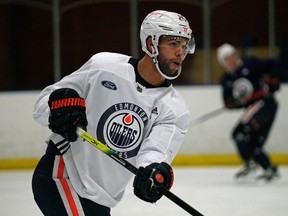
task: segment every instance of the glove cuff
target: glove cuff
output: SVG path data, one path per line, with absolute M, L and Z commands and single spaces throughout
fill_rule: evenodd
M 51 112 L 52 115 L 54 111 L 55 112 L 62 112 L 58 110 L 65 110 L 65 108 L 70 108 L 68 109 L 75 108 L 86 111 L 86 104 L 84 99 L 80 97 L 78 93 L 74 89 L 66 88 L 61 88 L 52 92 L 49 97 L 48 104 L 50 108 Z
M 49 105 L 51 110 L 52 111 L 59 108 L 70 107 L 74 107 L 86 109 L 86 104 L 84 99 L 79 97 L 80 98 L 67 98 L 55 100 L 49 101 Z

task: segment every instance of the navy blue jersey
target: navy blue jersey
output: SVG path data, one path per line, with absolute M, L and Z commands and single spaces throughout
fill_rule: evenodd
M 265 60 L 261 60 L 254 58 L 247 58 L 243 59 L 239 67 L 235 71 L 231 72 L 226 72 L 222 77 L 220 82 L 223 89 L 223 99 L 227 108 L 237 108 L 250 105 L 252 103 L 274 92 L 279 89 L 280 80 L 279 77 L 280 70 L 281 68 L 277 61 L 269 59 Z

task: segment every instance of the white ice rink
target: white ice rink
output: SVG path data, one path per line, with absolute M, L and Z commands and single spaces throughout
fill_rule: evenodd
M 172 192 L 181 198 L 192 206 L 206 216 L 288 216 L 288 166 L 280 167 L 281 178 L 275 181 L 267 183 L 253 180 L 245 182 L 237 182 L 232 178 L 239 167 L 215 167 L 175 167 L 175 180 Z M 31 179 L 32 171 L 0 171 L 0 216 L 38 216 L 42 215 L 33 200 L 31 189 Z M 190 215 L 164 196 L 157 204 L 145 203 L 134 196 L 132 190 L 131 182 L 122 201 L 116 208 L 112 209 L 112 216 L 150 216 L 154 215 L 161 216 L 186 216 Z

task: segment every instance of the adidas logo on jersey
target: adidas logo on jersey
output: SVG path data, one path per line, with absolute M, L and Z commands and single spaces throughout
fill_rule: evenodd
M 154 114 L 158 115 L 158 111 L 156 106 L 154 109 L 153 107 L 152 114 Z

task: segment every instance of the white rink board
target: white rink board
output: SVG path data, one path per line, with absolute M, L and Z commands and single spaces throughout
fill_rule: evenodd
M 49 129 L 38 124 L 33 120 L 32 115 L 33 106 L 40 91 L 22 91 L 20 92 L 0 92 L 1 109 L 0 116 L 1 121 L 0 128 L 0 158 L 21 158 L 40 157 L 43 153 L 45 149 L 45 140 L 50 133 Z M 195 126 L 190 129 L 180 150 L 179 154 L 226 154 L 235 153 L 235 148 L 230 136 L 231 130 L 242 112 L 241 111 L 227 111 L 212 119 Z M 205 86 L 175 86 L 186 101 L 191 112 L 191 121 L 222 106 L 221 101 L 221 90 L 219 85 Z M 279 101 L 279 111 L 266 147 L 271 153 L 288 153 L 288 147 L 287 143 L 288 137 L 288 116 L 287 118 L 288 102 L 287 98 L 288 92 L 288 84 L 282 85 L 280 92 L 276 95 Z
M 232 139 L 231 138 L 231 133 L 237 121 L 244 110 L 225 110 L 224 112 L 202 123 L 191 127 L 185 139 L 184 144 L 180 150 L 180 154 L 211 154 L 216 153 L 218 154 L 235 153 L 235 147 Z M 213 86 L 178 87 L 177 88 L 180 92 L 188 104 L 191 114 L 191 124 L 196 119 L 218 108 L 222 107 L 221 88 L 217 85 Z M 287 143 L 288 137 L 288 119 L 287 115 L 288 105 L 288 84 L 283 84 L 280 91 L 275 94 L 279 104 L 278 112 L 266 144 L 265 147 L 269 152 L 278 153 L 288 153 L 288 147 Z

